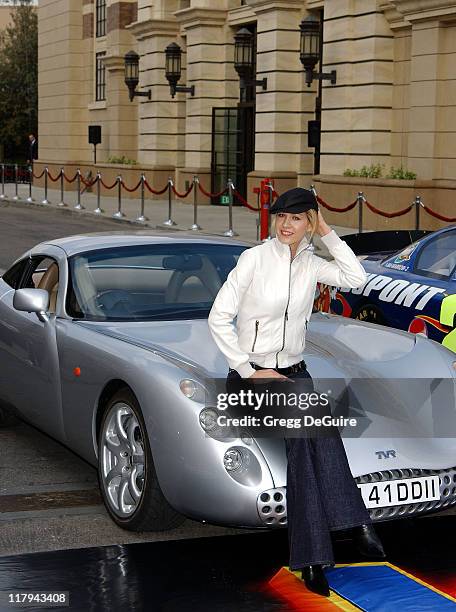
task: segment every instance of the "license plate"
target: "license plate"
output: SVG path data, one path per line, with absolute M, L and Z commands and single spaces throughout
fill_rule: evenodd
M 362 484 L 358 484 L 365 504 L 367 508 L 373 508 L 423 502 L 431 501 L 440 499 L 439 476 L 422 477 L 406 479 Z

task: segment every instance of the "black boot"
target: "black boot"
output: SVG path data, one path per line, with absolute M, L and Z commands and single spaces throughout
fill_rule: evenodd
M 329 596 L 330 594 L 329 585 L 326 578 L 321 565 L 310 565 L 302 568 L 301 572 L 303 581 L 308 589 L 320 595 L 325 596 Z
M 352 531 L 353 537 L 353 542 L 358 552 L 365 557 L 376 559 L 384 559 L 386 556 L 381 542 L 372 524 L 365 524 L 354 527 Z

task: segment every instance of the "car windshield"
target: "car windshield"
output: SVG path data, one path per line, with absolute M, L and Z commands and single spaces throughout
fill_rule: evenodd
M 195 319 L 207 317 L 216 296 L 231 269 L 236 265 L 239 255 L 248 247 L 237 245 L 190 243 L 167 243 L 113 248 L 87 252 L 69 258 L 70 276 L 66 304 L 67 313 L 74 318 L 95 321 L 129 321 Z

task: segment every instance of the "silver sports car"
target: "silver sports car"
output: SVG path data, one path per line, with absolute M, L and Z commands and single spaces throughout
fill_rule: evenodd
M 214 408 L 206 405 L 208 381 L 225 378 L 229 367 L 211 337 L 206 319 L 216 294 L 243 250 L 253 245 L 231 238 L 180 232 L 129 231 L 75 236 L 39 244 L 16 261 L 0 280 L 0 394 L 3 404 L 14 406 L 24 418 L 98 467 L 100 487 L 108 511 L 118 525 L 131 530 L 165 530 L 177 525 L 185 517 L 225 525 L 255 527 L 279 527 L 287 524 L 285 444 L 282 438 L 254 437 L 249 430 L 240 430 L 238 437 L 211 436 Z M 308 329 L 305 360 L 314 380 L 370 379 L 377 391 L 349 408 L 369 416 L 361 437 L 344 439 L 351 468 L 373 520 L 382 520 L 442 509 L 456 503 L 456 440 L 451 432 L 456 411 L 454 393 L 456 377 L 455 355 L 437 343 L 419 336 L 324 313 L 314 313 Z M 394 380 L 426 380 L 450 382 L 432 387 L 429 401 L 413 397 L 413 386 L 393 385 Z M 393 406 L 386 415 L 378 402 Z M 388 420 L 395 430 L 383 427 Z

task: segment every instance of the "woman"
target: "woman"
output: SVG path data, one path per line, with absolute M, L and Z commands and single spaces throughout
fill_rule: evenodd
M 366 273 L 353 252 L 325 222 L 313 192 L 296 187 L 281 195 L 270 209 L 270 213 L 275 215 L 275 237 L 243 252 L 218 293 L 209 316 L 209 325 L 213 338 L 226 357 L 230 367 L 227 379 L 227 386 L 245 379 L 258 383 L 257 379 L 281 379 L 306 378 L 312 380 L 303 360 L 307 324 L 310 319 L 317 282 L 338 286 L 357 288 L 366 282 Z M 330 437 L 286 439 L 287 467 L 287 509 L 291 570 L 301 570 L 302 577 L 309 589 L 322 595 L 329 595 L 329 588 L 322 566 L 334 564 L 330 531 L 351 528 L 355 544 L 360 553 L 371 558 L 384 558 L 385 554 L 350 470 L 342 441 L 338 432 Z M 315 255 L 309 247 L 314 233 L 318 234 L 335 261 L 329 262 Z

